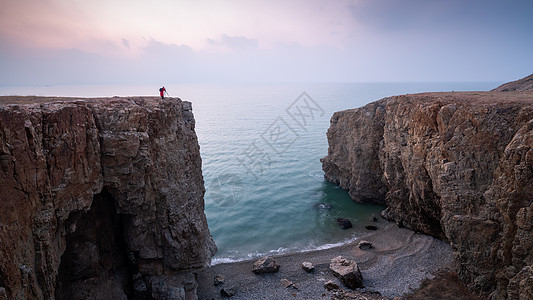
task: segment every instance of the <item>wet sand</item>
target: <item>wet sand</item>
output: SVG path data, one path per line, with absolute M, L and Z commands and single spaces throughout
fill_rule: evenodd
M 329 264 L 331 259 L 337 256 L 342 256 L 357 262 L 361 271 L 365 288 L 356 290 L 355 294 L 364 299 L 389 299 L 402 296 L 419 287 L 423 279 L 433 277 L 439 269 L 453 268 L 453 257 L 451 248 L 447 243 L 426 235 L 419 234 L 404 228 L 399 228 L 394 224 L 381 220 L 376 224 L 379 229 L 349 244 L 329 249 L 273 256 L 281 267 L 278 273 L 257 275 L 251 272 L 254 260 L 215 265 L 198 273 L 198 299 L 225 299 L 220 293 L 221 288 L 237 287 L 237 293 L 230 299 L 330 299 L 335 293 L 324 288 L 324 283 L 329 280 L 335 281 L 342 289 L 352 292 L 342 285 L 338 279 L 333 276 L 329 270 Z M 311 262 L 315 267 L 314 272 L 308 273 L 302 269 L 301 264 L 305 261 Z M 362 239 L 373 243 L 373 248 L 366 250 L 359 249 L 358 244 Z M 213 281 L 215 275 L 222 275 L 226 278 L 223 284 L 215 287 Z M 281 279 L 287 279 L 295 285 L 287 288 L 281 283 Z

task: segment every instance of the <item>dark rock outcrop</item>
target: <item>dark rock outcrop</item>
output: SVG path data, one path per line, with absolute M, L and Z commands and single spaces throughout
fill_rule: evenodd
M 328 156 L 322 159 L 326 178 L 346 189 L 355 201 L 369 201 L 386 204 L 388 208 L 383 215 L 388 219 L 415 230 L 442 238 L 452 245 L 459 265 L 461 278 L 478 291 L 496 298 L 515 298 L 529 295 L 533 264 L 533 92 L 458 92 L 452 93 L 427 93 L 389 97 L 356 109 L 336 112 L 331 119 L 331 125 L 327 135 L 329 143 Z
M 159 298 L 168 296 L 177 299 L 195 296 L 195 278 L 187 272 L 207 265 L 216 248 L 207 228 L 203 200 L 204 190 L 199 147 L 194 129 L 195 124 L 190 103 L 176 99 L 134 98 L 109 98 L 105 99 L 56 99 L 64 101 L 48 102 L 52 99 L 41 99 L 29 104 L 0 104 L 0 216 L 0 289 L 5 290 L 8 299 L 77 299 L 91 294 L 111 299 L 130 297 Z M 33 101 L 27 97 L 19 101 L 1 99 L 0 103 Z

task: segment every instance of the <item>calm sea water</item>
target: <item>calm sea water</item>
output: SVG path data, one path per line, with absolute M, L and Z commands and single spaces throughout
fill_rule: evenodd
M 211 232 L 219 249 L 213 260 L 213 264 L 251 258 L 274 253 L 303 251 L 329 247 L 352 241 L 366 232 L 364 226 L 372 214 L 378 215 L 384 207 L 354 203 L 345 191 L 325 181 L 319 159 L 327 154 L 326 132 L 329 126 L 329 119 L 335 111 L 358 107 L 386 96 L 429 91 L 489 90 L 499 83 L 347 83 L 341 84 L 212 85 L 168 85 L 169 94 L 192 102 L 203 163 L 203 173 L 206 187 L 205 210 Z M 158 86 L 124 86 L 102 85 L 96 86 L 0 87 L 0 95 L 78 96 L 82 97 L 101 96 L 157 95 Z M 335 220 L 339 217 L 349 218 L 354 224 L 354 228 L 346 230 L 339 229 Z

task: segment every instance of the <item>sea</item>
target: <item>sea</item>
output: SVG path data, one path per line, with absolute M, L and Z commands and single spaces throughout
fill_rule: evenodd
M 332 114 L 336 111 L 360 107 L 387 96 L 434 91 L 486 91 L 498 86 L 498 82 L 421 82 L 415 83 L 303 83 L 269 84 L 168 84 L 166 88 L 170 96 L 192 102 L 202 160 L 202 170 L 206 189 L 205 200 L 205 211 L 211 233 L 219 249 L 213 258 L 212 265 L 283 253 L 310 251 L 338 246 L 355 240 L 368 232 L 365 228 L 373 214 L 378 217 L 384 206 L 354 203 L 346 191 L 325 180 L 321 166 L 320 159 L 327 155 L 328 145 L 326 134 Z M 159 85 L 71 85 L 66 86 L 0 87 L 0 95 L 68 96 L 72 97 L 157 96 Z M 340 229 L 335 220 L 340 217 L 349 219 L 354 226 L 349 229 Z

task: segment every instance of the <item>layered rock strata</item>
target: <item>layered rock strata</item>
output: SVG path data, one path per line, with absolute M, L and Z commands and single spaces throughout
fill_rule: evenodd
M 383 215 L 387 218 L 417 231 L 433 235 L 448 241 L 452 245 L 460 270 L 460 277 L 478 291 L 495 299 L 532 299 L 533 273 L 533 91 L 519 92 L 484 92 L 428 93 L 389 97 L 356 109 L 337 112 L 333 115 L 327 135 L 329 144 L 328 154 L 322 161 L 326 179 L 346 189 L 355 201 L 385 203 L 388 207 Z
M 111 299 L 144 298 L 195 299 L 196 281 L 190 270 L 206 266 L 216 249 L 207 227 L 203 201 L 204 189 L 199 150 L 191 104 L 177 99 L 161 100 L 154 98 L 58 99 L 65 101 L 46 102 L 53 99 L 3 98 L 0 103 L 0 261 L 0 289 L 8 299 L 78 299 L 92 296 Z M 25 104 L 4 104 L 8 102 L 41 102 Z

